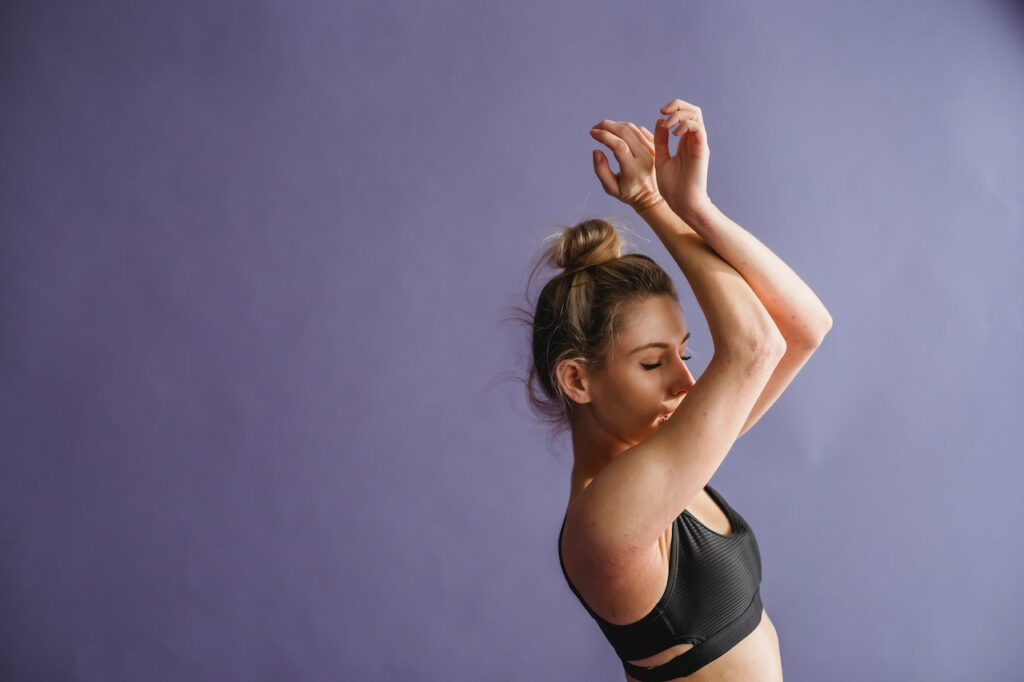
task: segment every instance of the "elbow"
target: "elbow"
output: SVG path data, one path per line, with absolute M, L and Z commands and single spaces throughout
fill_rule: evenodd
M 775 367 L 787 352 L 789 343 L 769 317 L 765 324 L 748 330 L 737 338 L 736 347 L 740 354 L 753 366 Z
M 784 330 L 784 334 L 789 350 L 804 353 L 812 353 L 820 346 L 832 326 L 832 319 L 830 313 L 822 306 L 817 311 L 791 316 L 783 321 L 787 323 Z
M 827 310 L 823 308 L 813 319 L 808 321 L 802 333 L 796 343 L 791 342 L 790 345 L 797 347 L 803 350 L 812 351 L 819 347 L 832 326 L 832 320 L 831 316 Z
M 832 327 L 833 322 L 830 313 L 823 307 L 822 312 L 821 320 L 818 328 L 817 345 L 819 345 L 825 336 Z
M 772 325 L 769 331 L 761 340 L 757 348 L 756 358 L 759 362 L 774 367 L 786 354 L 789 348 L 789 344 L 778 328 Z

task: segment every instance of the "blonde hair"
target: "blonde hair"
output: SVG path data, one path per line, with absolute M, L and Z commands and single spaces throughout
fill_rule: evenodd
M 559 363 L 571 358 L 596 369 L 603 368 L 610 347 L 618 332 L 624 312 L 653 295 L 667 295 L 678 301 L 675 285 L 665 270 L 649 257 L 640 253 L 621 254 L 624 241 L 614 226 L 606 220 L 597 217 L 563 229 L 553 244 L 542 252 L 529 277 L 527 288 L 542 265 L 563 270 L 548 281 L 538 294 L 533 313 L 520 309 L 526 316 L 518 319 L 532 329 L 532 360 L 525 384 L 530 407 L 539 418 L 558 430 L 567 429 L 577 404 L 563 392 L 556 373 Z

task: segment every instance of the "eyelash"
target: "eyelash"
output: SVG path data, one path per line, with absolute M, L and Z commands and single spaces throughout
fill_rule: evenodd
M 653 364 L 649 365 L 641 363 L 641 365 L 644 369 L 649 371 L 661 366 L 661 363 Z M 693 356 L 680 356 L 682 360 L 687 361 L 691 360 Z

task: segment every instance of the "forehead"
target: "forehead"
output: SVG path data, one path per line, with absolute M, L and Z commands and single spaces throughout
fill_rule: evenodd
M 637 346 L 653 342 L 662 342 L 672 344 L 678 344 L 687 332 L 685 323 L 679 303 L 670 297 L 658 295 L 649 297 L 623 313 L 615 344 L 618 351 L 626 353 Z

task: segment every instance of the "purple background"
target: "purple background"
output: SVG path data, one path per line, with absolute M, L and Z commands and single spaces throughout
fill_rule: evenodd
M 604 117 L 652 125 L 659 106 L 677 96 L 702 106 L 711 142 L 710 195 L 722 209 L 790 263 L 824 300 L 836 322 L 824 345 L 764 420 L 732 450 L 713 482 L 757 531 L 764 561 L 763 600 L 779 632 L 787 680 L 1024 680 L 1021 514 L 1024 309 L 1024 9 L 1010 2 L 616 2 L 375 2 L 3 3 L 0 32 L 0 680 L 622 680 L 616 657 L 562 580 L 554 544 L 567 497 L 571 454 L 564 440 L 551 449 L 525 403 L 526 333 L 503 319 L 522 298 L 528 269 L 546 234 L 582 218 L 630 213 L 602 192 L 591 171 L 589 127 Z M 634 248 L 654 256 L 684 289 L 683 276 L 640 220 L 632 219 Z M 691 294 L 682 300 L 702 370 L 712 346 Z

